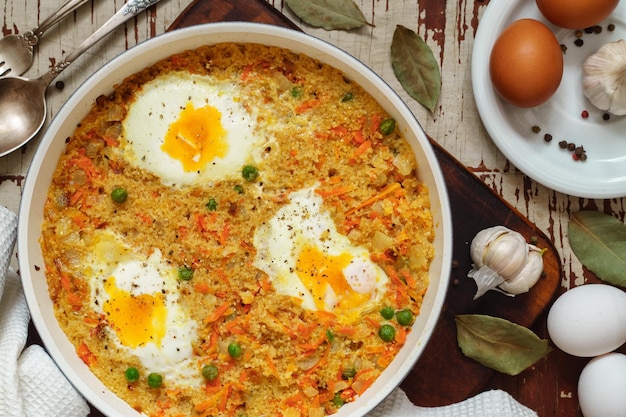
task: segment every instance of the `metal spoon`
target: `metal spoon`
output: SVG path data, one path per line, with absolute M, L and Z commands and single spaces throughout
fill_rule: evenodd
M 46 90 L 50 83 L 68 66 L 84 52 L 104 37 L 115 28 L 138 13 L 155 4 L 161 0 L 129 0 L 126 4 L 111 18 L 64 59 L 49 71 L 38 78 L 30 79 L 19 77 L 6 77 L 0 78 L 0 157 L 18 148 L 33 138 L 41 129 L 46 119 Z
M 51 27 L 86 2 L 88 0 L 68 0 L 38 26 L 25 33 L 16 35 L 15 34 L 6 36 L 0 40 L 0 76 L 13 75 L 21 75 L 31 66 L 33 59 L 33 49 L 38 43 L 41 36 Z

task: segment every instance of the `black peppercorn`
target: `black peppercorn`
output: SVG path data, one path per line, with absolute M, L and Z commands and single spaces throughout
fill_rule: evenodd
M 544 136 L 544 141 L 547 142 L 551 142 L 553 138 L 551 134 L 546 133 Z
M 610 118 L 610 114 L 608 113 L 604 113 L 602 117 L 604 119 L 602 120 L 608 121 Z
M 567 143 L 567 149 L 570 151 L 574 151 L 576 147 L 577 146 L 573 143 Z
M 579 38 L 575 40 L 574 43 L 576 46 L 581 47 L 584 43 L 585 42 L 581 39 Z
M 535 126 L 532 127 L 532 132 L 534 133 L 538 133 L 542 130 L 541 129 L 540 127 L 535 125 Z
M 563 140 L 559 142 L 559 147 L 563 149 L 565 149 L 567 146 L 567 142 L 564 140 Z

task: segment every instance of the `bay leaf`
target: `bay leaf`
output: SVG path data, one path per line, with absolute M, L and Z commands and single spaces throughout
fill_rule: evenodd
M 320 27 L 326 30 L 347 30 L 361 27 L 368 24 L 366 18 L 353 0 L 285 0 L 288 7 L 301 19 L 306 23 L 314 27 Z
M 464 355 L 475 360 L 483 365 L 502 373 L 515 376 L 545 356 L 552 350 L 547 340 L 539 338 L 535 333 L 528 329 L 504 319 L 481 314 L 467 314 L 465 315 L 457 315 L 455 319 L 457 327 L 457 342 Z
M 603 281 L 626 288 L 626 225 L 612 216 L 595 211 L 579 211 L 572 214 L 569 221 L 568 232 L 570 245 L 574 253 L 583 265 Z
M 419 35 L 406 27 L 398 25 L 394 32 L 391 48 L 391 64 L 396 77 L 406 92 L 433 114 L 438 101 L 441 89 L 441 76 L 440 69 L 431 49 Z

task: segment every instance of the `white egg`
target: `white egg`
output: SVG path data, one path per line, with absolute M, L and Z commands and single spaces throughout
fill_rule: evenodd
M 626 293 L 620 289 L 609 285 L 601 284 L 589 284 L 570 289 L 559 297 L 554 303 L 550 309 L 547 320 L 547 328 L 551 339 L 555 345 L 565 352 L 575 356 L 584 357 L 592 357 L 611 352 L 626 342 Z
M 146 83 L 135 97 L 122 124 L 122 146 L 130 162 L 158 176 L 164 185 L 181 187 L 211 180 L 240 177 L 242 166 L 253 161 L 255 151 L 265 143 L 250 113 L 244 108 L 235 83 L 215 80 L 211 77 L 178 72 L 172 72 Z
M 91 302 L 93 309 L 104 317 L 109 326 L 109 333 L 118 346 L 138 358 L 148 371 L 159 373 L 163 376 L 165 381 L 179 385 L 195 385 L 201 382 L 195 363 L 192 359 L 193 353 L 192 343 L 196 336 L 197 324 L 189 315 L 180 302 L 177 270 L 163 261 L 161 253 L 157 248 L 148 258 L 135 253 L 116 236 L 108 232 L 104 232 L 96 237 L 90 261 L 91 267 Z
M 311 310 L 323 310 L 335 313 L 341 320 L 354 321 L 358 319 L 361 313 L 373 309 L 380 301 L 385 292 L 388 278 L 380 266 L 371 260 L 370 253 L 365 247 L 353 245 L 347 237 L 339 233 L 329 212 L 323 209 L 324 200 L 315 193 L 315 187 L 310 187 L 290 194 L 290 203 L 285 205 L 267 222 L 257 227 L 254 237 L 254 244 L 257 250 L 254 265 L 267 273 L 274 287 L 278 293 L 291 296 L 301 300 L 302 307 Z
M 626 355 L 618 353 L 608 353 L 592 359 L 584 368 L 579 378 L 578 391 L 579 404 L 584 417 L 626 417 Z

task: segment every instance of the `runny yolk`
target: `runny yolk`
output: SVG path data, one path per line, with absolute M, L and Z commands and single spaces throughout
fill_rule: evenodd
M 370 299 L 370 294 L 359 293 L 353 290 L 344 276 L 343 270 L 350 264 L 353 256 L 348 253 L 343 253 L 337 256 L 327 255 L 314 246 L 305 246 L 301 252 L 296 265 L 298 276 L 306 288 L 310 291 L 313 296 L 315 304 L 318 310 L 332 311 L 345 316 L 350 316 L 350 312 L 363 304 Z M 335 306 L 327 303 L 329 287 L 337 297 Z
M 197 171 L 202 169 L 211 161 L 217 157 L 222 158 L 227 154 L 228 144 L 226 140 L 226 132 L 221 123 L 221 112 L 215 107 L 208 105 L 196 109 L 190 101 L 180 113 L 178 119 L 170 125 L 165 137 L 161 149 L 172 158 L 181 162 L 186 172 Z
M 166 317 L 167 311 L 165 305 L 164 295 L 159 293 L 134 295 L 116 286 L 115 277 L 112 276 L 105 281 L 105 289 L 110 298 L 104 302 L 103 309 L 109 322 L 123 345 L 132 348 L 136 348 L 150 342 L 160 345 L 166 331 Z

